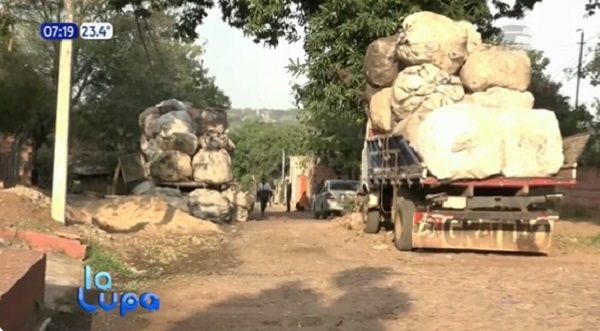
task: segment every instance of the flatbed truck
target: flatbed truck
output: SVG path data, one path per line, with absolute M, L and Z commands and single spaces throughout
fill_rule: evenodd
M 393 227 L 394 243 L 398 250 L 405 251 L 416 249 L 438 249 L 512 251 L 547 254 L 550 250 L 555 222 L 560 221 L 557 206 L 563 195 L 560 188 L 575 187 L 577 175 L 577 160 L 583 151 L 590 135 L 581 134 L 563 139 L 564 165 L 555 176 L 532 178 L 510 178 L 499 176 L 478 180 L 441 181 L 432 176 L 420 157 L 402 136 L 384 135 L 374 135 L 368 131 L 363 155 L 363 168 L 364 192 L 368 199 L 362 211 L 365 233 L 377 233 L 386 223 Z

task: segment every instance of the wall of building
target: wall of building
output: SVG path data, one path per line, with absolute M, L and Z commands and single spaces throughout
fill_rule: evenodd
M 332 169 L 318 164 L 314 158 L 305 156 L 290 156 L 290 172 L 289 177 L 292 184 L 292 197 L 291 201 L 294 205 L 298 201 L 304 190 L 310 198 L 321 182 L 325 180 L 338 178 L 337 173 Z
M 562 204 L 592 209 L 600 210 L 600 168 L 596 167 L 580 167 L 577 171 L 577 184 L 575 188 L 569 189 L 563 189 L 561 190 L 565 196 Z

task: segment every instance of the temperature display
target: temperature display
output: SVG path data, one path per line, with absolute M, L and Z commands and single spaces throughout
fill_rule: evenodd
M 86 40 L 107 40 L 112 39 L 113 35 L 113 27 L 111 23 L 84 23 L 79 27 L 80 34 L 80 38 Z

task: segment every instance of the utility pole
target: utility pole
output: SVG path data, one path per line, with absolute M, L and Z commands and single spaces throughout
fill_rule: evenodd
M 577 72 L 576 89 L 575 104 L 575 108 L 577 111 L 579 105 L 579 101 L 580 83 L 582 75 L 582 69 L 583 51 L 583 47 L 585 43 L 584 38 L 584 32 L 581 28 L 576 31 L 580 33 L 580 41 L 578 44 L 580 45 L 579 50 L 578 65 Z
M 285 202 L 287 198 L 287 185 L 285 181 L 285 172 L 286 158 L 285 151 L 286 150 L 282 149 L 282 161 L 281 176 L 282 188 L 284 193 L 283 196 Z
M 59 67 L 57 93 L 56 120 L 55 127 L 54 155 L 52 195 L 51 215 L 53 219 L 64 224 L 65 222 L 65 213 L 67 186 L 68 164 L 69 121 L 71 98 L 72 51 L 72 40 L 62 40 L 60 43 Z M 64 0 L 64 22 L 73 22 L 73 0 Z

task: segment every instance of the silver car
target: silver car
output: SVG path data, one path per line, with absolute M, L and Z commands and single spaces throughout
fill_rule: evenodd
M 354 200 L 356 193 L 360 186 L 360 182 L 352 180 L 326 180 L 322 187 L 318 188 L 311 201 L 311 209 L 313 217 L 317 219 L 322 218 L 324 219 L 329 217 L 332 213 L 341 214 L 347 207 L 351 205 Z

